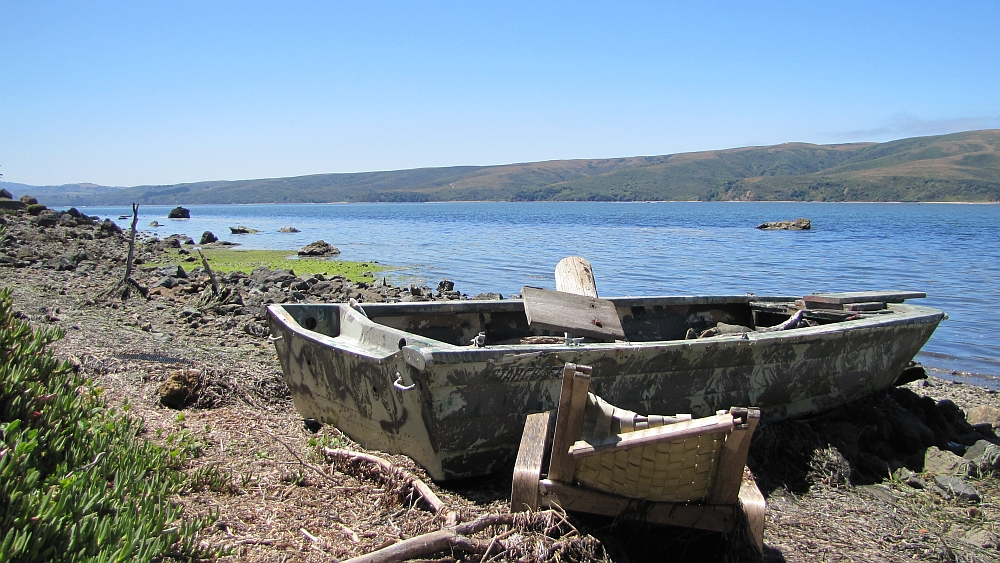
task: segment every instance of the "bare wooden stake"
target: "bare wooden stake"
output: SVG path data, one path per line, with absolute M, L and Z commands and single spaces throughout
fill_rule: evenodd
M 126 270 L 123 279 L 102 293 L 98 298 L 103 299 L 113 296 L 117 296 L 123 301 L 127 300 L 130 296 L 133 288 L 144 297 L 148 297 L 148 290 L 132 278 L 134 266 L 135 240 L 136 236 L 136 227 L 138 219 L 138 204 L 134 203 L 132 205 L 133 215 L 130 234 L 128 256 L 127 254 Z
M 200 248 L 197 251 L 202 261 L 203 266 L 208 274 L 210 278 L 214 295 L 219 295 L 219 285 L 215 274 L 209 265 L 207 258 L 205 257 Z
M 126 270 L 123 282 L 126 292 L 130 280 L 132 279 L 132 275 L 134 255 L 136 228 L 138 217 L 138 206 L 137 202 L 132 204 L 133 215 L 131 224 L 129 248 L 127 259 Z

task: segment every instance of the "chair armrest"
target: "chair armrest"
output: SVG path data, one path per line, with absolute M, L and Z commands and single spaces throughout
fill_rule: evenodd
M 578 441 L 571 446 L 569 454 L 574 459 L 620 450 L 624 450 L 647 445 L 673 441 L 706 434 L 711 434 L 731 431 L 734 426 L 734 418 L 732 414 L 725 413 L 683 422 L 621 434 L 613 435 L 593 443 L 585 441 Z

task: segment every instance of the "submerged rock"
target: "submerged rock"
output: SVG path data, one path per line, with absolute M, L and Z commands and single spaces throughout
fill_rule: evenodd
M 278 230 L 278 232 L 283 233 L 296 233 L 300 232 L 300 230 L 294 227 L 283 227 Z

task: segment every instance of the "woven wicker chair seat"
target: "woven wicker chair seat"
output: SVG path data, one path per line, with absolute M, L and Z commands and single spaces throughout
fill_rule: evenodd
M 706 498 L 710 489 L 718 456 L 726 437 L 724 432 L 647 445 L 640 447 L 581 458 L 576 461 L 573 480 L 586 488 L 626 497 L 666 502 L 699 502 Z M 615 407 L 591 393 L 588 397 L 582 435 L 582 440 L 598 440 L 613 435 L 662 426 L 691 419 L 691 415 L 661 416 L 642 416 L 628 410 Z

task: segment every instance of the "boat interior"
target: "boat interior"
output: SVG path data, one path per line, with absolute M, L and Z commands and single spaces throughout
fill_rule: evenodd
M 866 314 L 892 312 L 883 304 L 880 310 L 863 312 L 826 309 L 805 309 L 794 297 L 714 296 L 710 297 L 628 297 L 608 299 L 614 306 L 627 342 L 645 342 L 704 338 L 756 331 L 780 325 L 799 313 L 798 326 L 813 326 L 844 321 Z M 520 300 L 462 300 L 425 302 L 360 304 L 364 314 L 375 323 L 427 339 L 457 346 L 481 345 L 556 344 L 565 342 L 566 332 L 530 326 L 524 302 Z M 342 316 L 358 314 L 346 304 L 287 304 L 282 306 L 303 328 L 332 337 L 340 335 Z M 582 342 L 600 341 L 587 337 Z

